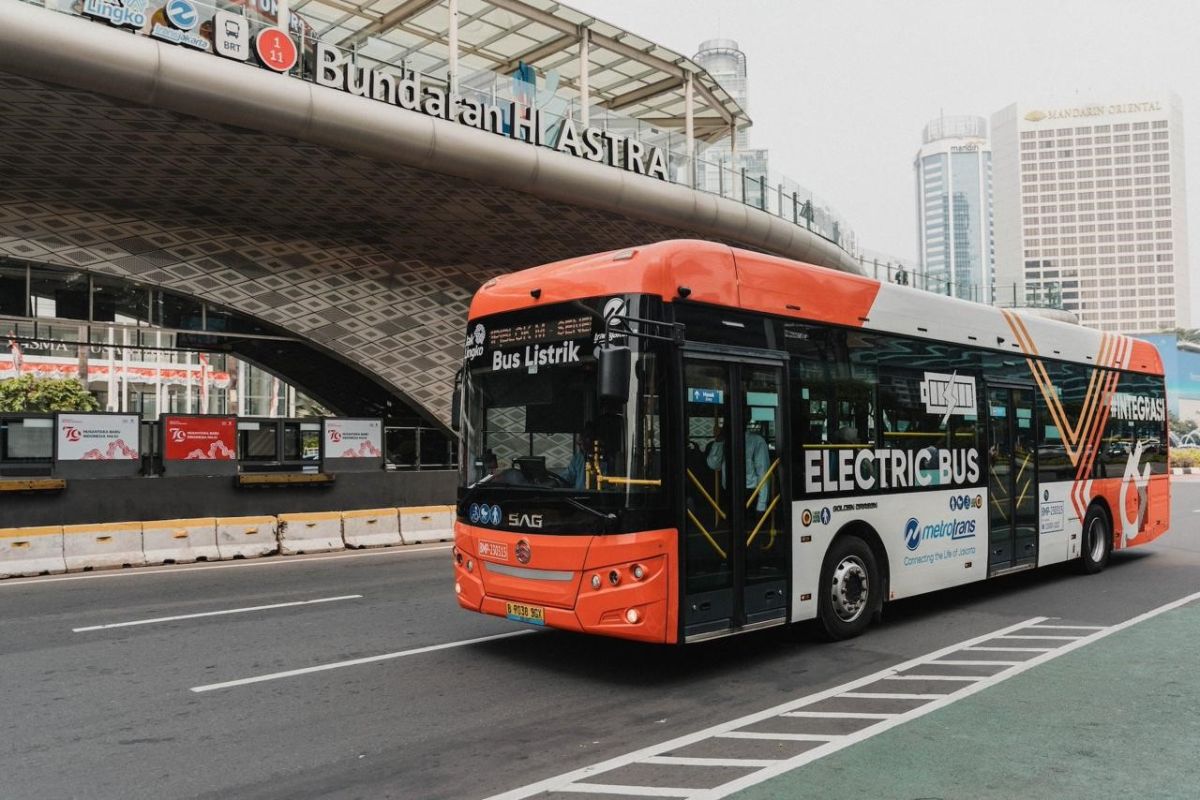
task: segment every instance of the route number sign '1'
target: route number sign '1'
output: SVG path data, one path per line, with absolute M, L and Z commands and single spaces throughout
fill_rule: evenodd
M 260 31 L 255 38 L 255 47 L 258 57 L 266 67 L 281 73 L 291 70 L 296 64 L 298 57 L 298 52 L 296 46 L 286 32 L 279 28 L 268 27 Z

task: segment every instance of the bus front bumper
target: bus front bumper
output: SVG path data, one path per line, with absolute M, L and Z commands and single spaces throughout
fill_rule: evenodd
M 674 643 L 677 639 L 676 533 L 674 529 L 601 536 L 550 536 L 512 533 L 475 527 L 456 521 L 454 557 L 455 591 L 459 604 L 466 609 L 534 625 L 657 643 Z M 518 563 L 515 554 L 519 544 L 536 554 L 525 563 Z

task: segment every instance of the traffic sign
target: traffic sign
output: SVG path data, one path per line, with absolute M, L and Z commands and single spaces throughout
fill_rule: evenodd
M 279 28 L 268 27 L 261 30 L 255 38 L 255 47 L 258 57 L 266 67 L 281 73 L 291 70 L 295 65 L 298 59 L 298 52 L 296 46 L 286 32 Z

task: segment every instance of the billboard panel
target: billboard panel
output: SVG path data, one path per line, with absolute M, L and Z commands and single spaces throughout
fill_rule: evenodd
M 329 418 L 324 421 L 323 444 L 323 454 L 325 459 L 358 458 L 382 458 L 382 419 L 337 419 Z
M 188 416 L 174 416 L 168 415 L 163 417 L 164 441 L 163 459 L 167 461 L 235 461 L 237 432 L 236 417 Z
M 139 446 L 139 416 L 135 414 L 90 414 L 62 413 L 57 416 L 57 461 L 140 461 Z

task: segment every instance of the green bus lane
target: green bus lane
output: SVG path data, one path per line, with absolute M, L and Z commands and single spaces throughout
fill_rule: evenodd
M 1192 603 L 1141 622 L 937 710 L 732 796 L 738 800 L 825 798 L 1012 800 L 1016 798 L 1182 798 L 1200 798 L 1200 605 Z

